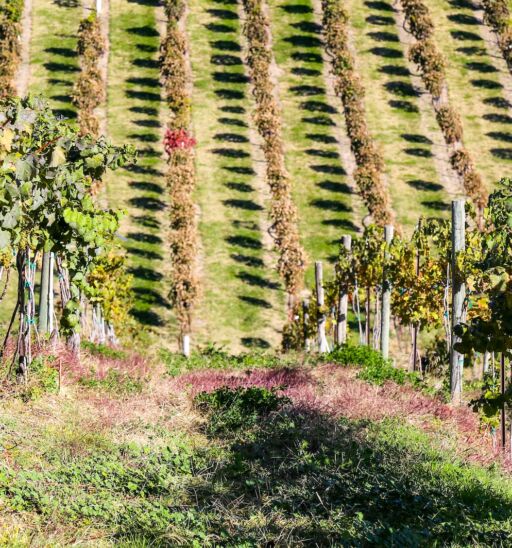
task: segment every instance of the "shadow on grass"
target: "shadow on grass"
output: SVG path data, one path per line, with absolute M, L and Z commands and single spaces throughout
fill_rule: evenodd
M 273 307 L 272 306 L 267 300 L 260 298 L 244 295 L 240 295 L 239 294 L 238 299 L 246 304 L 260 308 L 270 309 Z
M 257 337 L 242 337 L 241 342 L 243 346 L 249 349 L 253 349 L 262 350 L 270 349 L 271 346 L 269 342 L 264 339 Z
M 447 545 L 501 545 L 509 538 L 512 503 L 497 487 L 491 488 L 477 480 L 478 474 L 453 462 L 449 456 L 432 448 L 426 436 L 411 428 L 390 422 L 377 425 L 366 421 L 336 420 L 311 409 L 304 411 L 285 403 L 275 411 L 265 409 L 246 411 L 237 403 L 209 408 L 205 430 L 213 443 L 229 444 L 229 457 L 212 474 L 209 486 L 197 495 L 198 511 L 208 514 L 237 505 L 236 524 L 230 532 L 238 542 L 250 542 L 257 545 L 278 545 L 285 534 L 287 546 L 412 546 Z M 262 500 L 272 510 L 257 531 L 251 525 L 251 516 L 261 508 Z M 218 504 L 218 492 L 223 492 L 222 505 Z
M 439 191 L 443 189 L 443 186 L 440 184 L 428 181 L 416 179 L 417 180 L 411 180 L 407 181 L 408 185 L 418 190 L 425 191 Z
M 162 327 L 165 323 L 159 314 L 149 309 L 132 308 L 130 311 L 130 315 L 136 319 L 140 324 L 151 327 Z

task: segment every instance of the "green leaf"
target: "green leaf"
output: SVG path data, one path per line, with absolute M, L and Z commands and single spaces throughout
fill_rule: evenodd
M 35 171 L 34 160 L 32 156 L 29 156 L 25 159 L 21 159 L 16 162 L 15 169 L 16 176 L 19 180 L 24 181 L 28 181 L 34 177 Z
M 66 159 L 65 153 L 64 153 L 63 149 L 59 146 L 58 146 L 53 149 L 51 160 L 50 167 L 57 167 L 65 163 Z
M 5 248 L 9 245 L 10 241 L 10 233 L 4 230 L 0 230 L 0 249 L 4 249 Z

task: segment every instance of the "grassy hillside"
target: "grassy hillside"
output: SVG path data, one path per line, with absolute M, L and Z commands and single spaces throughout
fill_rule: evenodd
M 308 280 L 312 280 L 312 265 L 315 260 L 325 260 L 335 255 L 341 234 L 356 232 L 359 220 L 353 208 L 352 189 L 347 179 L 347 168 L 341 158 L 339 136 L 343 121 L 343 115 L 335 98 L 327 94 L 325 75 L 329 69 L 323 61 L 321 31 L 309 0 L 295 2 L 278 0 L 270 2 L 270 16 L 276 62 L 278 66 L 279 91 L 283 112 L 284 136 L 287 164 L 293 184 L 293 196 L 299 212 L 302 242 L 310 260 Z
M 435 157 L 444 146 L 442 136 L 438 130 L 433 111 L 427 103 L 426 108 L 420 107 L 421 93 L 413 83 L 407 60 L 407 46 L 400 41 L 396 15 L 392 2 L 370 2 L 348 1 L 346 5 L 353 32 L 352 36 L 358 70 L 366 89 L 366 105 L 370 127 L 382 151 L 385 161 L 385 171 L 393 205 L 398 221 L 406 227 L 413 226 L 420 215 L 433 216 L 441 215 L 448 207 L 449 195 L 436 165 Z
M 463 119 L 466 146 L 471 151 L 489 190 L 498 179 L 507 175 L 511 167 L 512 151 L 509 146 L 512 135 L 510 131 L 511 118 L 510 113 L 511 106 L 509 94 L 512 84 L 512 80 L 507 70 L 493 58 L 486 46 L 483 27 L 471 3 L 440 0 L 428 0 L 428 4 L 436 27 L 436 36 L 437 42 L 447 59 L 447 75 L 450 94 L 454 103 L 458 106 Z
M 171 377 L 163 369 L 137 357 L 120 354 L 98 356 L 96 348 L 88 357 L 89 368 L 80 372 L 73 363 L 64 365 L 60 396 L 54 379 L 42 362 L 32 377 L 31 385 L 4 398 L 0 441 L 5 452 L 0 471 L 0 542 L 7 546 L 152 546 L 283 545 L 388 545 L 413 546 L 438 544 L 454 546 L 504 545 L 512 532 L 512 482 L 503 476 L 501 465 L 481 466 L 493 459 L 490 435 L 479 432 L 478 424 L 467 409 L 456 413 L 438 400 L 424 396 L 407 386 L 388 383 L 380 387 L 359 379 L 362 369 L 329 364 L 313 369 L 270 357 L 250 356 L 238 360 L 221 354 L 193 358 L 195 367 L 224 366 L 225 370 L 197 370 Z M 179 357 L 167 355 L 168 371 L 179 372 L 182 363 Z

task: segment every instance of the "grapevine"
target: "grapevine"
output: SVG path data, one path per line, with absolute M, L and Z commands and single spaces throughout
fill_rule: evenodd
M 164 147 L 168 158 L 167 183 L 170 194 L 170 222 L 171 226 L 170 243 L 172 262 L 171 300 L 175 307 L 180 327 L 182 337 L 190 333 L 192 326 L 193 307 L 198 298 L 199 290 L 196 273 L 196 259 L 198 242 L 196 209 L 192 198 L 195 182 L 194 149 L 196 141 L 191 132 L 191 119 L 189 89 L 189 76 L 186 60 L 187 45 L 186 36 L 179 26 L 184 23 L 185 5 L 179 0 L 168 0 L 164 6 L 167 17 L 167 33 L 161 45 L 160 61 L 161 75 L 165 94 L 171 113 L 164 139 Z
M 270 77 L 270 67 L 272 60 L 269 31 L 269 23 L 263 9 L 261 0 L 244 0 L 243 4 L 246 15 L 244 31 L 248 41 L 247 61 L 253 86 L 252 91 L 256 101 L 254 120 L 259 133 L 263 139 L 263 150 L 266 162 L 266 177 L 271 193 L 271 207 L 270 216 L 272 224 L 269 232 L 273 238 L 279 254 L 277 269 L 284 282 L 288 297 L 288 308 L 291 315 L 298 292 L 302 288 L 306 258 L 299 237 L 297 211 L 291 195 L 291 183 L 285 167 L 283 145 L 281 131 L 281 111 L 275 96 L 275 90 Z

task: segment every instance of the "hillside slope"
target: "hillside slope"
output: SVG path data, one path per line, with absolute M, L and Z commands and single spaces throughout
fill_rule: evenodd
M 63 359 L 61 393 L 43 365 L 32 378 L 28 389 L 16 389 L 3 403 L 0 439 L 4 456 L 0 471 L 0 539 L 9 545 L 164 546 L 174 545 L 211 546 L 220 544 L 258 546 L 270 543 L 285 546 L 348 544 L 451 545 L 503 545 L 512 533 L 512 481 L 502 473 L 511 466 L 493 454 L 491 436 L 479 430 L 477 418 L 467 409 L 456 410 L 407 386 L 388 382 L 379 387 L 360 379 L 361 369 L 328 364 L 315 368 L 294 365 L 292 360 L 252 355 L 234 359 L 218 353 L 195 357 L 187 366 L 202 368 L 184 373 L 181 357 L 167 355 L 167 368 L 177 376 L 166 376 L 161 365 L 155 367 L 137 356 L 118 354 L 100 355 L 92 348 L 83 369 Z M 215 365 L 224 369 L 204 369 Z

